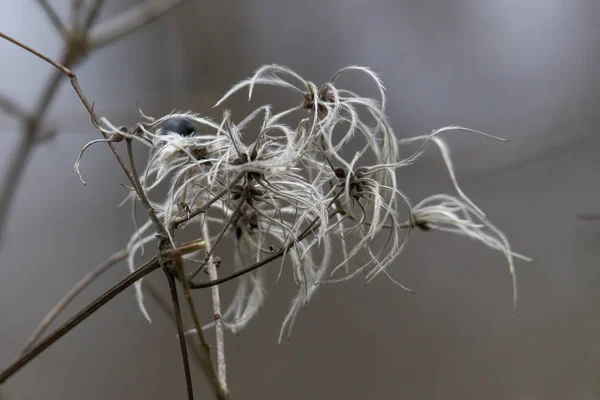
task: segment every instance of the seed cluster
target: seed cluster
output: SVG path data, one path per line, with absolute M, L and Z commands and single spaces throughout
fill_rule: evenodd
M 278 249 L 286 249 L 284 260 L 289 261 L 298 290 L 281 329 L 280 340 L 290 334 L 298 312 L 312 297 L 320 284 L 343 281 L 362 273 L 367 283 L 382 274 L 399 285 L 387 270 L 402 252 L 412 229 L 445 231 L 469 237 L 504 253 L 514 278 L 513 257 L 531 260 L 513 252 L 507 239 L 459 187 L 447 146 L 438 135 L 444 132 L 460 130 L 495 139 L 503 140 L 478 131 L 456 126 L 446 127 L 425 135 L 408 138 L 396 138 L 386 114 L 385 89 L 378 76 L 367 68 L 354 66 L 340 70 L 327 82 L 318 87 L 286 67 L 270 65 L 259 68 L 254 75 L 231 88 L 216 105 L 221 106 L 229 97 L 247 88 L 250 100 L 257 84 L 275 86 L 297 93 L 299 105 L 282 111 L 269 105 L 260 106 L 241 120 L 234 119 L 232 111 L 225 110 L 221 122 L 190 112 L 175 112 L 158 119 L 147 117 L 137 127 L 137 134 L 130 136 L 149 147 L 149 159 L 140 180 L 144 190 L 151 195 L 164 185 L 168 187 L 152 205 L 173 242 L 178 231 L 188 225 L 198 223 L 204 228 L 218 226 L 218 233 L 204 237 L 211 249 L 200 262 L 200 271 L 223 247 L 218 244 L 224 240 L 233 240 L 235 270 L 259 261 Z M 397 185 L 396 171 L 415 162 L 431 142 L 438 147 L 457 192 L 456 196 L 439 194 L 428 197 L 414 205 Z M 240 332 L 259 311 L 266 297 L 266 275 L 262 268 L 240 277 L 236 293 L 222 316 L 223 324 L 233 332 Z M 381 96 L 378 100 L 361 96 L 336 84 L 337 77 L 353 72 L 363 73 L 373 81 Z M 146 243 L 156 239 L 149 220 L 135 231 L 129 244 L 131 269 L 134 256 Z M 145 315 L 141 285 L 137 285 L 138 300 Z M 281 262 L 278 280 L 286 263 Z M 516 283 L 514 279 L 514 299 L 516 303 Z M 401 157 L 404 147 L 408 156 Z M 128 197 L 135 203 L 136 195 Z M 244 136 L 257 137 L 249 141 Z

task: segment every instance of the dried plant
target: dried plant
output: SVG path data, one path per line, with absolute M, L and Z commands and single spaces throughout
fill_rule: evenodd
M 263 266 L 273 263 L 279 266 L 278 281 L 286 268 L 290 268 L 298 290 L 282 323 L 278 341 L 289 336 L 300 311 L 323 284 L 340 282 L 362 275 L 367 283 L 382 275 L 408 291 L 387 272 L 407 244 L 412 229 L 442 231 L 467 236 L 505 254 L 513 279 L 514 307 L 518 299 L 513 258 L 532 260 L 513 251 L 506 237 L 459 187 L 447 144 L 439 137 L 444 132 L 461 131 L 498 140 L 504 140 L 475 130 L 453 126 L 409 139 L 397 139 L 387 118 L 385 88 L 377 75 L 367 68 L 354 66 L 337 71 L 327 83 L 317 86 L 284 66 L 272 65 L 261 67 L 254 75 L 231 88 L 216 105 L 221 106 L 230 97 L 247 88 L 249 101 L 257 85 L 271 85 L 298 93 L 298 106 L 281 110 L 265 104 L 241 119 L 225 108 L 222 120 L 213 120 L 189 111 L 153 118 L 140 111 L 141 122 L 125 128 L 95 114 L 71 70 L 4 34 L 0 35 L 49 62 L 68 77 L 103 138 L 86 144 L 74 165 L 78 174 L 82 153 L 94 143 L 107 142 L 128 179 L 131 191 L 124 201 L 132 206 L 135 227 L 127 246 L 85 277 L 48 316 L 40 329 L 44 329 L 70 299 L 109 266 L 126 259 L 131 274 L 43 340 L 37 332 L 23 354 L 0 375 L 0 384 L 124 289 L 133 286 L 140 311 L 148 321 L 152 319 L 145 306 L 143 278 L 152 271 L 162 268 L 168 280 L 180 343 L 189 399 L 193 397 L 185 337 L 190 339 L 195 353 L 218 398 L 228 398 L 224 331 L 240 332 L 248 326 L 266 300 L 266 274 Z M 458 196 L 436 194 L 414 205 L 397 185 L 396 171 L 417 161 L 431 143 L 438 147 Z M 371 79 L 382 97 L 377 100 L 361 96 L 336 84 L 339 75 L 360 72 Z M 215 321 L 201 325 L 190 291 L 211 287 Z M 219 284 L 238 278 L 235 296 L 222 310 Z M 219 256 L 227 241 L 235 250 L 231 273 L 217 277 L 225 268 Z M 194 327 L 184 331 L 176 286 L 182 290 Z M 147 151 L 149 161 L 139 171 L 133 158 L 133 143 Z M 134 259 L 153 242 L 158 250 L 143 266 L 136 266 Z M 214 327 L 216 336 L 216 362 L 212 357 L 204 332 Z M 140 204 L 146 212 L 148 221 L 136 222 L 135 211 Z M 182 232 L 190 232 L 197 238 L 190 242 L 181 243 Z M 418 147 L 406 157 L 399 156 L 413 143 Z M 210 279 L 203 282 L 196 277 L 203 270 Z M 124 146 L 127 156 L 123 159 L 116 146 Z M 343 257 L 333 258 L 334 251 Z

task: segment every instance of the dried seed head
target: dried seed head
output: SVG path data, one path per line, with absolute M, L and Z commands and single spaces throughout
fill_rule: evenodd
M 171 114 L 153 122 L 151 128 L 162 122 L 163 135 L 146 134 L 152 138 L 152 156 L 144 186 L 152 188 L 172 177 L 169 195 L 158 211 L 166 221 L 177 212 L 177 201 L 185 201 L 192 209 L 206 205 L 205 218 L 222 225 L 223 238 L 234 238 L 236 263 L 241 268 L 277 250 L 286 249 L 284 259 L 290 259 L 295 280 L 300 289 L 284 321 L 281 334 L 288 336 L 299 311 L 311 298 L 318 283 L 341 281 L 365 274 L 367 283 L 382 273 L 389 277 L 387 269 L 403 251 L 411 229 L 447 231 L 477 238 L 487 246 L 504 251 L 508 258 L 513 255 L 503 236 L 480 231 L 480 221 L 474 223 L 467 218 L 481 218 L 479 211 L 457 185 L 448 150 L 437 134 L 457 127 L 444 128 L 429 135 L 397 140 L 385 115 L 385 90 L 377 75 L 366 68 L 353 66 L 341 70 L 319 88 L 286 67 L 270 65 L 262 67 L 251 77 L 234 86 L 217 104 L 243 88 L 248 88 L 250 98 L 255 86 L 264 84 L 289 89 L 301 96 L 303 103 L 273 115 L 275 107 L 261 106 L 237 124 L 227 111 L 220 125 L 191 113 Z M 440 204 L 421 203 L 414 207 L 397 185 L 395 171 L 417 160 L 429 141 L 438 146 L 460 199 L 438 198 Z M 265 281 L 259 269 L 241 277 L 238 292 L 222 317 L 224 325 L 236 332 L 242 329 L 257 313 L 265 297 Z M 348 71 L 358 71 L 367 75 L 374 81 L 382 96 L 377 100 L 363 97 L 334 83 L 337 77 Z M 261 113 L 264 117 L 256 140 L 249 144 L 244 143 L 242 131 Z M 410 143 L 422 145 L 415 155 L 400 160 L 398 146 Z M 303 109 L 311 111 L 302 113 L 302 120 L 283 124 L 283 120 L 292 117 Z M 205 135 L 195 135 L 192 121 L 208 128 Z M 332 253 L 340 251 L 342 262 L 336 266 L 331 265 Z M 362 147 L 349 149 L 351 143 L 362 141 Z M 357 268 L 351 262 L 364 253 Z M 461 208 L 469 209 L 466 217 L 458 215 Z M 384 247 L 376 239 L 388 235 Z M 133 242 L 145 234 L 141 228 Z M 401 225 L 397 220 L 407 218 L 408 222 Z M 340 279 L 334 274 L 346 271 Z

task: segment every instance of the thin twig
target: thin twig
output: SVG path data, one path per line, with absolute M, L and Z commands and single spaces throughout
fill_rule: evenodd
M 56 12 L 53 7 L 49 4 L 47 0 L 37 0 L 39 4 L 44 11 L 47 16 L 50 20 L 52 24 L 57 31 L 63 38 L 66 42 L 68 39 L 69 34 L 65 26 Z
M 69 290 L 45 317 L 27 343 L 21 354 L 26 354 L 37 341 L 48 327 L 74 298 L 80 293 L 96 279 L 110 268 L 126 258 L 130 253 L 126 250 L 121 250 L 108 258 L 87 274 Z M 182 252 L 187 254 L 204 248 L 205 243 L 201 240 L 194 240 L 177 247 Z M 173 318 L 172 310 L 165 308 L 169 305 L 160 297 L 156 288 L 147 281 L 147 284 L 151 291 L 154 291 L 153 295 L 165 313 Z
M 290 249 L 294 247 L 296 243 L 307 237 L 313 230 L 318 228 L 321 224 L 320 217 L 315 217 L 297 238 L 299 239 L 290 241 L 287 245 L 283 246 L 277 251 L 257 262 L 223 277 L 205 282 L 198 283 L 190 281 L 189 284 L 191 289 L 202 289 L 214 286 L 226 282 L 253 271 L 283 256 Z M 342 193 L 340 190 L 334 197 L 331 203 L 335 202 Z M 331 218 L 341 211 L 339 209 L 332 212 L 328 217 Z
M 158 305 L 161 310 L 176 325 L 176 321 L 172 304 L 169 300 L 165 298 L 157 287 L 150 281 L 146 279 L 147 280 L 143 280 L 143 285 L 150 295 Z M 202 367 L 201 361 L 202 357 L 199 349 L 188 335 L 186 335 L 186 340 L 188 340 L 189 349 L 194 353 L 194 359 L 198 362 L 200 367 Z
M 162 268 L 167 278 L 171 295 L 173 305 L 176 324 L 179 340 L 185 376 L 188 398 L 188 400 L 192 400 L 194 399 L 192 382 L 190 369 L 184 330 L 183 327 L 181 312 L 178 299 L 177 289 L 174 277 L 168 269 Z
M 32 150 L 37 141 L 39 125 L 56 93 L 63 74 L 68 76 L 75 91 L 92 117 L 95 118 L 92 106 L 82 92 L 75 75 L 70 69 L 73 65 L 82 59 L 92 48 L 87 40 L 88 32 L 92 27 L 105 0 L 96 0 L 90 7 L 87 14 L 85 23 L 81 27 L 79 21 L 84 2 L 80 0 L 72 0 L 71 11 L 72 29 L 76 34 L 70 35 L 58 17 L 46 0 L 38 0 L 55 26 L 65 38 L 65 47 L 63 60 L 58 63 L 18 41 L 0 32 L 0 37 L 10 41 L 44 60 L 58 69 L 51 77 L 49 83 L 45 88 L 39 103 L 31 117 L 32 121 L 26 128 L 18 148 L 8 168 L 8 174 L 4 181 L 0 195 L 0 245 L 2 241 L 7 217 L 13 197 Z M 107 143 L 130 181 L 133 179 L 112 143 Z M 18 108 L 14 104 L 4 102 L 4 109 L 24 116 L 29 114 Z M 112 34 L 106 27 L 103 31 L 106 36 L 122 37 L 126 33 Z M 146 24 L 155 18 L 148 18 Z M 113 27 L 121 32 L 117 25 Z M 162 13 L 169 10 L 165 8 Z M 67 31 L 67 37 L 63 33 Z M 106 139 L 106 135 L 102 132 Z
M 154 208 L 150 205 L 143 189 L 139 183 L 139 178 L 135 170 L 135 164 L 133 161 L 133 157 L 130 140 L 128 140 L 128 153 L 130 157 L 130 161 L 132 172 L 128 169 L 113 143 L 107 140 L 107 143 L 128 179 L 134 186 L 142 203 L 155 223 L 156 227 L 159 232 L 165 232 L 164 227 L 156 215 Z M 93 120 L 97 120 L 93 105 L 89 101 L 81 89 L 75 73 L 63 65 L 42 54 L 34 49 L 22 43 L 15 39 L 0 32 L 0 36 L 19 46 L 46 61 L 68 76 L 74 89 L 82 103 L 88 111 Z M 101 132 L 105 139 L 109 139 L 109 137 L 102 129 Z
M 196 309 L 191 294 L 190 289 L 183 270 L 183 266 L 181 254 L 174 250 L 173 255 L 173 262 L 178 278 L 181 283 L 184 294 L 184 296 L 188 306 L 199 343 L 197 345 L 198 351 L 201 356 L 200 360 L 205 373 L 214 386 L 218 399 L 224 399 L 222 389 L 219 383 L 217 375 L 212 362 L 210 351 L 210 347 L 204 336 Z
M 105 0 L 96 0 L 89 8 L 84 22 L 82 28 L 83 32 L 86 33 L 91 29 L 98 16 L 101 9 L 104 4 Z
M 129 253 L 127 250 L 121 250 L 110 257 L 88 273 L 67 292 L 63 297 L 44 318 L 37 329 L 31 337 L 21 354 L 23 355 L 27 353 L 37 341 L 49 326 L 62 311 L 74 298 L 97 278 L 110 268 L 126 258 Z
M 68 76 L 75 91 L 92 118 L 96 119 L 92 104 L 88 100 L 81 89 L 77 79 L 76 74 L 62 64 L 55 61 L 32 48 L 9 36 L 1 32 L 0 33 L 0 37 L 5 39 L 28 51 L 52 65 L 64 74 Z M 134 179 L 122 158 L 117 151 L 113 143 L 108 142 L 108 144 L 124 172 L 133 185 Z M 107 140 L 109 136 L 105 132 L 100 131 Z
M 78 23 L 82 2 L 73 1 L 73 35 L 68 34 L 67 30 L 46 0 L 38 0 L 59 32 L 65 37 L 66 43 L 63 60 L 59 63 L 28 46 L 2 33 L 0 37 L 5 39 L 26 50 L 54 66 L 57 70 L 52 76 L 38 104 L 37 111 L 27 122 L 24 137 L 5 184 L 0 203 L 7 206 L 2 209 L 7 209 L 10 204 L 14 190 L 20 178 L 27 160 L 36 141 L 39 125 L 60 83 L 63 74 L 68 76 L 75 91 L 94 121 L 98 120 L 91 105 L 80 87 L 75 74 L 69 68 L 82 58 L 91 47 L 87 41 L 87 34 L 96 20 L 105 0 L 97 0 L 91 5 L 80 30 Z M 45 319 L 27 347 L 27 351 L 10 366 L 0 374 L 0 383 L 2 383 L 30 361 L 126 288 L 147 274 L 162 266 L 156 257 L 106 292 L 84 309 L 35 346 L 32 345 L 61 310 L 86 286 L 98 275 L 112 264 L 108 262 L 100 266 L 69 292 Z M 113 26 L 117 30 L 112 34 L 106 29 L 102 45 L 107 44 L 148 23 L 184 1 L 158 4 L 158 2 L 148 3 L 145 8 L 138 8 L 136 19 L 130 20 L 136 12 L 129 12 L 121 22 L 127 21 L 127 26 Z M 181 344 L 189 398 L 193 399 L 191 381 L 183 328 L 175 284 L 173 276 L 165 269 L 170 285 L 175 311 L 175 317 Z M 128 143 L 128 152 L 130 156 L 132 172 L 128 169 L 112 142 L 108 144 L 129 180 L 133 185 L 151 217 L 156 215 L 147 198 L 139 180 L 133 159 L 130 140 Z M 13 113 L 26 114 L 8 102 L 4 102 L 4 108 Z M 164 227 L 157 218 L 154 218 L 159 232 L 164 232 Z M 196 243 L 192 243 L 185 250 L 202 248 Z M 0 215 L 0 232 L 4 224 L 5 216 Z M 108 140 L 108 134 L 100 129 L 103 136 Z M 188 283 L 182 275 L 182 282 Z
M 183 217 L 179 219 L 172 221 L 171 226 L 171 230 L 177 229 L 180 225 L 192 219 L 198 215 L 205 212 L 210 206 L 221 198 L 225 195 L 230 192 L 231 188 L 233 188 L 244 176 L 244 174 L 240 174 L 224 189 L 216 195 L 211 198 L 208 202 L 194 211 Z
M 6 380 L 54 343 L 90 316 L 116 296 L 137 281 L 160 267 L 158 259 L 154 257 L 116 285 L 111 288 L 47 337 L 25 354 L 21 356 L 0 374 L 0 384 L 4 383 Z
M 81 14 L 83 6 L 84 0 L 71 0 L 71 16 L 70 14 L 71 28 L 75 31 L 80 31 L 80 24 Z
M 114 18 L 100 24 L 91 32 L 90 49 L 95 49 L 111 43 L 145 26 L 188 0 L 150 0 L 121 14 Z
M 225 399 L 229 397 L 229 392 L 227 384 L 226 373 L 225 347 L 224 342 L 224 326 L 221 314 L 221 307 L 219 287 L 216 285 L 211 287 L 211 291 L 215 324 L 215 331 L 217 350 L 217 376 L 220 390 L 222 394 L 221 398 Z M 218 279 L 217 266 L 213 257 L 210 241 L 210 236 L 208 230 L 208 223 L 202 224 L 202 235 L 206 244 L 205 250 L 207 254 L 211 254 L 208 261 L 208 273 L 210 281 Z M 184 285 L 188 286 L 186 280 Z
M 227 222 L 223 226 L 216 239 L 213 246 L 209 244 L 207 235 L 204 236 L 204 240 L 205 240 L 207 244 L 206 249 L 207 253 L 205 261 L 191 274 L 188 276 L 188 280 L 192 279 L 202 270 L 208 265 L 212 262 L 214 250 L 217 245 L 228 231 L 233 221 L 235 221 L 240 213 L 244 202 L 241 202 L 236 208 L 229 218 Z M 206 226 L 205 222 L 202 227 Z
M 72 72 L 62 64 L 57 62 L 34 49 L 15 39 L 5 34 L 0 32 L 0 37 L 1 37 L 26 50 L 47 62 L 52 65 L 56 68 L 60 70 L 69 77 L 74 76 L 74 73 Z

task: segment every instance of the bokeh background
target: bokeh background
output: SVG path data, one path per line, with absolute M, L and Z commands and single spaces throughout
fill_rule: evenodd
M 136 122 L 136 100 L 149 115 L 161 115 L 177 107 L 219 117 L 211 105 L 233 84 L 267 62 L 287 65 L 314 82 L 326 81 L 335 70 L 350 64 L 366 65 L 381 74 L 390 96 L 388 111 L 398 138 L 424 134 L 446 125 L 459 124 L 511 139 L 509 143 L 494 142 L 465 133 L 448 133 L 461 186 L 510 239 L 515 250 L 536 258 L 537 264 L 517 263 L 520 297 L 516 320 L 512 318 L 511 281 L 503 255 L 472 241 L 439 233 L 416 233 L 390 273 L 417 292 L 412 297 L 382 278 L 365 287 L 361 279 L 323 288 L 300 316 L 290 341 L 277 346 L 279 328 L 294 292 L 290 277 L 271 292 L 261 315 L 239 336 L 228 335 L 226 345 L 231 399 L 368 399 L 373 398 L 491 400 L 600 400 L 600 223 L 576 220 L 575 213 L 600 211 L 600 80 L 600 4 L 597 0 L 411 1 L 399 0 L 211 1 L 193 0 L 149 27 L 94 54 L 76 69 L 81 83 L 100 113 L 123 125 Z M 124 246 L 132 229 L 128 210 L 115 208 L 126 193 L 123 176 L 106 147 L 91 148 L 81 168 L 88 185 L 83 187 L 72 168 L 80 148 L 98 134 L 66 81 L 45 120 L 62 134 L 36 149 L 16 193 L 0 258 L 0 367 L 14 358 L 45 314 L 76 281 L 106 257 Z M 184 399 L 185 387 L 174 328 L 151 300 L 147 303 L 154 320 L 150 326 L 137 310 L 132 290 L 128 290 L 0 387 L 5 399 Z M 52 68 L 9 43 L 0 42 L 0 91 L 31 107 Z M 56 58 L 61 43 L 35 1 L 1 0 L 0 29 Z M 400 174 L 399 185 L 415 201 L 433 193 L 453 191 L 439 155 L 434 147 L 418 163 Z M 19 124 L 0 114 L 0 172 L 4 172 L 18 140 Z M 68 308 L 63 320 L 127 274 L 124 265 L 108 272 Z M 106 19 L 140 2 L 108 0 L 100 19 Z M 210 398 L 211 393 L 196 364 L 192 365 L 197 398 Z M 376 95 L 369 80 L 354 74 L 343 82 L 359 91 Z M 63 16 L 68 13 L 68 0 L 51 1 Z M 245 95 L 238 95 L 228 107 L 247 107 Z M 149 278 L 167 292 L 162 273 Z M 234 289 L 232 282 L 222 287 L 226 295 Z M 198 293 L 199 302 L 210 297 Z

